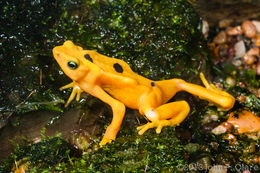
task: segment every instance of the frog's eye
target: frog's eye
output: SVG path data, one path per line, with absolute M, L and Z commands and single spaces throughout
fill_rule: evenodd
M 78 64 L 77 63 L 73 61 L 69 61 L 68 64 L 67 64 L 69 68 L 73 70 L 77 68 L 78 66 Z

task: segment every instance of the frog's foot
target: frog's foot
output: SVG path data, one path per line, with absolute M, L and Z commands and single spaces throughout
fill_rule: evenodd
M 112 139 L 110 139 L 103 137 L 103 138 L 99 144 L 100 147 L 102 147 L 108 143 L 111 143 L 112 141 Z
M 169 120 L 159 120 L 152 122 L 148 122 L 147 124 L 137 127 L 137 130 L 139 130 L 138 134 L 141 135 L 149 129 L 152 128 L 157 127 L 156 129 L 156 133 L 160 133 L 163 127 L 166 126 L 171 126 L 173 125 L 171 121 Z
M 81 89 L 75 82 L 72 82 L 60 88 L 60 90 L 63 90 L 69 88 L 73 88 L 73 89 L 69 98 L 66 104 L 65 105 L 66 108 L 76 96 L 76 101 L 79 101 L 81 93 L 84 91 L 82 90 Z
M 206 79 L 203 73 L 200 73 L 200 78 L 202 82 L 207 89 L 216 93 L 223 96 L 232 96 L 226 92 L 219 89 L 213 84 L 209 84 L 209 83 Z
M 206 89 L 207 89 L 218 94 L 218 95 L 223 96 L 221 102 L 222 102 L 222 106 L 218 108 L 218 109 L 222 111 L 226 111 L 232 108 L 235 102 L 235 98 L 233 96 L 226 92 L 219 89 L 213 84 L 209 84 L 205 77 L 203 73 L 200 73 L 200 76 L 201 80 L 203 83 Z M 203 100 L 203 97 L 202 98 Z

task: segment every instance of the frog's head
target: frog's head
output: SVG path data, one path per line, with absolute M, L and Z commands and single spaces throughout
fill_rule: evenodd
M 74 45 L 72 41 L 65 41 L 63 45 L 54 47 L 53 49 L 53 53 L 54 57 L 66 75 L 72 79 L 74 81 L 78 81 L 83 78 L 87 74 L 88 70 L 87 62 L 84 61 L 87 61 L 81 58 L 84 56 L 84 51 L 82 47 Z

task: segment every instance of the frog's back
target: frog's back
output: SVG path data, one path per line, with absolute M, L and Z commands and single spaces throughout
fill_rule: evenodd
M 132 70 L 128 64 L 122 60 L 114 58 L 111 58 L 104 55 L 100 54 L 95 51 L 87 51 L 87 54 L 85 54 L 85 58 L 87 59 L 96 65 L 105 72 L 123 76 L 128 77 L 134 79 L 138 81 L 138 83 L 143 84 L 150 83 L 150 80 L 143 77 L 139 75 L 132 71 Z

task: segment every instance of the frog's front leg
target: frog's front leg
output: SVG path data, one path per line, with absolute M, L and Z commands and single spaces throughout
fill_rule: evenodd
M 112 142 L 110 141 L 115 140 L 117 134 L 120 128 L 125 112 L 125 105 L 119 101 L 113 98 L 105 92 L 102 88 L 98 86 L 94 86 L 93 88 L 87 90 L 87 92 L 95 97 L 99 98 L 99 99 L 108 104 L 111 106 L 113 112 L 113 116 L 111 124 L 107 127 L 106 131 L 100 143 L 100 146 L 102 146 L 106 144 Z
M 76 95 L 76 100 L 79 101 L 81 93 L 84 91 L 82 90 L 81 89 L 74 81 L 60 88 L 60 90 L 63 90 L 69 88 L 73 88 L 73 89 L 69 98 L 67 101 L 67 104 L 66 102 L 65 107 L 67 107 L 75 97 Z

